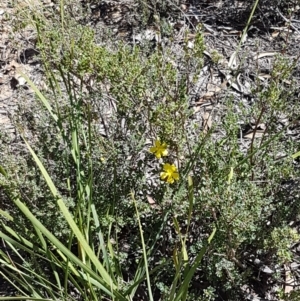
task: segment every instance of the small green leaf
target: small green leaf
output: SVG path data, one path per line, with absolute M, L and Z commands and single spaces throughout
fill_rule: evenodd
M 232 179 L 233 179 L 233 167 L 230 167 L 230 172 L 228 176 L 228 184 L 230 184 Z
M 300 156 L 300 151 L 296 152 L 296 153 L 292 155 L 292 158 L 295 159 Z

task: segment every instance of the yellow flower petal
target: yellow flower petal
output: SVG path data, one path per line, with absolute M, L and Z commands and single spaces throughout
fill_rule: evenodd
M 171 184 L 174 183 L 174 179 L 172 177 L 168 177 L 167 179 L 167 183 Z
M 179 174 L 175 165 L 173 164 L 166 163 L 163 165 L 163 169 L 164 171 L 160 173 L 160 178 L 168 183 L 173 184 L 175 180 L 178 181 L 179 179 Z
M 151 153 L 152 153 L 159 159 L 163 156 L 167 156 L 168 154 L 167 145 L 166 143 L 162 143 L 158 140 L 156 140 L 155 143 L 155 145 L 149 149 Z
M 165 178 L 169 176 L 170 175 L 166 172 L 161 172 L 160 174 L 161 178 Z
M 172 173 L 174 174 L 172 175 L 174 179 L 178 181 L 179 179 L 179 175 L 176 171 L 176 173 Z

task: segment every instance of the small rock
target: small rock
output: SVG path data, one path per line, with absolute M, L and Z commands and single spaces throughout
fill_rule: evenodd
M 260 270 L 265 273 L 268 274 L 272 274 L 275 272 L 269 268 L 269 267 L 264 265 L 264 266 L 261 267 Z
M 26 83 L 26 79 L 21 76 L 19 77 L 18 78 L 18 85 L 21 86 L 25 84 Z
M 254 261 L 255 266 L 256 265 L 260 265 L 261 264 L 261 260 L 260 260 L 256 258 Z
M 291 268 L 291 270 L 297 270 L 300 265 L 300 264 L 296 262 L 292 262 L 290 266 Z

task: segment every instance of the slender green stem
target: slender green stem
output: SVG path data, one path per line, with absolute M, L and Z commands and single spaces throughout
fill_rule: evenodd
M 149 296 L 149 300 L 151 301 L 155 300 L 153 298 L 151 286 L 150 275 L 149 276 L 148 261 L 147 257 L 146 246 L 144 240 L 142 225 L 141 224 L 138 210 L 136 202 L 133 191 L 131 194 L 131 196 L 135 206 L 137 218 L 139 226 L 141 239 L 142 243 L 143 252 L 144 262 L 145 267 L 147 284 Z

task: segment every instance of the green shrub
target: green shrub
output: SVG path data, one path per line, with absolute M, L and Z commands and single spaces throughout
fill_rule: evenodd
M 52 13 L 46 19 L 42 12 L 31 11 L 31 23 L 37 29 L 37 45 L 43 65 L 49 89 L 42 92 L 31 112 L 32 116 L 40 116 L 33 122 L 19 115 L 16 121 L 21 134 L 28 133 L 39 138 L 28 141 L 57 189 L 57 194 L 49 191 L 49 179 L 41 177 L 33 151 L 16 150 L 11 154 L 6 143 L 0 145 L 3 156 L 2 168 L 6 171 L 0 178 L 0 186 L 7 200 L 21 200 L 40 221 L 81 260 L 93 266 L 70 225 L 63 208 L 69 211 L 77 227 L 103 263 L 116 288 L 116 295 L 110 295 L 99 285 L 95 290 L 86 287 L 79 289 L 82 279 L 75 285 L 82 299 L 115 298 L 134 292 L 132 285 L 139 279 L 143 290 L 147 284 L 150 297 L 148 268 L 143 266 L 148 260 L 155 295 L 171 301 L 172 292 L 180 300 L 215 300 L 218 294 L 224 294 L 228 300 L 234 300 L 241 295 L 240 288 L 253 279 L 255 272 L 248 263 L 251 256 L 271 258 L 266 264 L 291 261 L 290 245 L 296 240 L 296 234 L 288 226 L 292 216 L 282 189 L 284 181 L 299 177 L 291 155 L 300 149 L 292 138 L 285 137 L 287 126 L 278 126 L 278 117 L 283 114 L 290 123 L 299 115 L 299 105 L 288 102 L 294 87 L 286 94 L 285 82 L 290 79 L 294 65 L 286 62 L 284 58 L 278 57 L 274 65 L 268 86 L 257 82 L 253 92 L 257 98 L 252 107 L 236 106 L 228 96 L 223 99 L 224 112 L 217 112 L 212 128 L 205 133 L 189 107 L 189 94 L 203 66 L 205 43 L 201 30 L 197 27 L 194 46 L 190 48 L 187 33 L 179 52 L 170 45 L 160 45 L 150 52 L 148 45 L 129 45 L 123 42 L 113 43 L 103 39 L 103 43 L 96 44 L 93 30 L 78 23 L 67 14 L 58 17 Z M 56 275 L 49 275 L 42 269 L 56 262 L 56 244 L 49 249 L 39 250 L 38 254 L 51 254 L 51 260 L 32 255 L 24 261 L 23 268 L 41 274 L 47 281 L 39 286 L 42 297 L 58 298 L 48 292 L 47 287 Z M 19 215 L 16 206 L 10 205 L 5 208 L 14 219 L 13 223 L 3 219 L 3 234 L 8 232 L 7 226 L 38 246 L 42 240 L 34 224 L 25 217 Z M 265 124 L 265 134 L 260 138 L 253 137 L 246 151 L 240 143 L 240 120 L 250 123 L 255 119 L 255 132 L 259 124 Z M 188 274 L 194 267 L 194 261 L 208 245 L 207 239 L 216 227 L 217 231 L 203 260 L 194 270 L 196 279 L 207 284 L 199 290 L 193 281 L 189 290 Z M 179 181 L 174 177 L 174 184 L 161 181 L 162 164 L 169 164 L 179 171 Z M 168 154 L 157 159 L 150 150 L 156 140 L 168 145 Z M 295 205 L 293 214 L 299 214 L 299 208 Z M 63 269 L 68 270 L 68 263 L 62 263 Z M 185 294 L 179 289 L 181 285 L 185 287 Z M 78 270 L 84 268 L 75 261 Z M 143 271 L 140 279 L 136 271 Z M 141 259 L 147 252 L 147 261 Z M 101 284 L 109 291 L 107 284 Z

